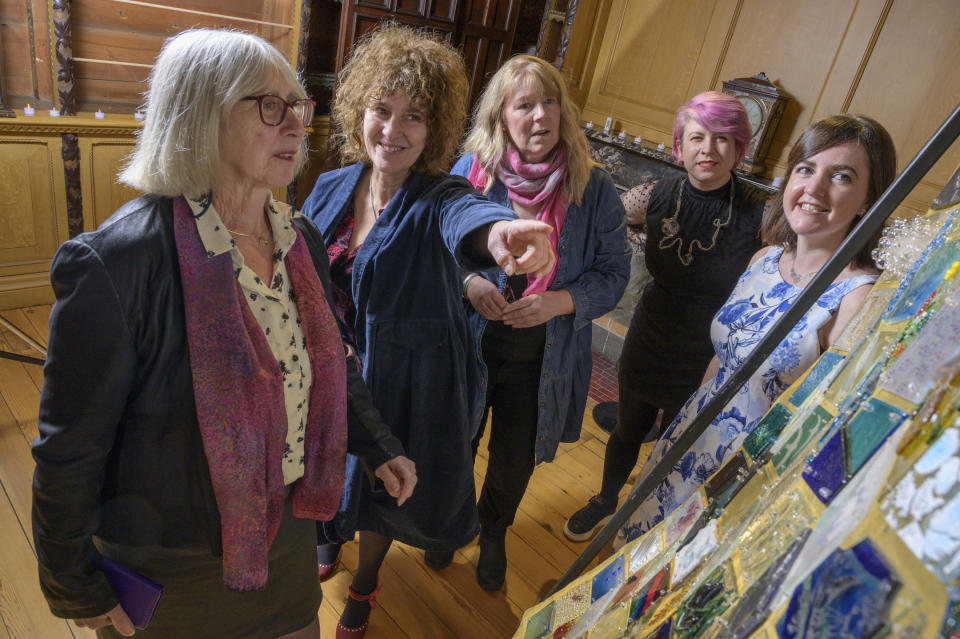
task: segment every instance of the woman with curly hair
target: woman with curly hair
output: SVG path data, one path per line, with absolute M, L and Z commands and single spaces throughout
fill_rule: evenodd
M 449 44 L 409 28 L 389 25 L 362 38 L 341 74 L 333 109 L 334 139 L 344 166 L 320 176 L 303 209 L 324 235 L 333 278 L 335 305 L 354 342 L 376 406 L 417 465 L 419 487 L 402 508 L 363 479 L 355 462 L 348 460 L 348 481 L 337 518 L 321 532 L 331 544 L 317 552 L 322 574 L 332 572 L 339 539 L 351 539 L 359 529 L 359 562 L 337 630 L 337 637 L 362 637 L 378 588 L 378 571 L 393 539 L 427 550 L 426 563 L 438 569 L 479 532 L 470 444 L 483 407 L 477 357 L 471 343 L 459 274 L 463 269 L 500 267 L 509 273 L 549 273 L 554 261 L 546 224 L 533 220 L 514 220 L 511 211 L 480 196 L 466 180 L 444 173 L 461 137 L 466 111 L 468 84 L 460 56 Z

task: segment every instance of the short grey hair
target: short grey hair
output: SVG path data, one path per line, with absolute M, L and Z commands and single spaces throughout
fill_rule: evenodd
M 149 76 L 143 129 L 139 132 L 135 148 L 119 176 L 120 182 L 145 192 L 168 196 L 186 195 L 192 198 L 208 192 L 216 185 L 221 164 L 219 145 L 221 124 L 236 104 L 243 98 L 264 92 L 278 75 L 293 87 L 298 98 L 306 98 L 306 92 L 284 56 L 272 45 L 256 35 L 232 30 L 191 29 L 177 34 L 165 42 Z M 296 159 L 296 170 L 302 169 L 306 156 L 306 145 L 304 141 Z

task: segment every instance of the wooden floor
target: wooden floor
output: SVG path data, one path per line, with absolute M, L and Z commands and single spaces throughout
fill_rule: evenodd
M 487 639 L 513 636 L 524 610 L 537 602 L 586 545 L 568 542 L 561 532 L 566 517 L 582 505 L 598 489 L 605 435 L 590 418 L 593 401 L 588 404 L 582 436 L 577 444 L 563 444 L 554 462 L 537 467 L 507 541 L 508 568 L 505 587 L 498 593 L 484 592 L 474 580 L 478 548 L 475 542 L 457 552 L 453 564 L 439 573 L 423 565 L 422 551 L 395 543 L 381 571 L 381 591 L 367 637 L 371 639 L 391 638 L 430 639 Z M 35 552 L 30 528 L 31 479 L 34 466 L 28 448 L 37 433 L 37 408 L 42 376 L 41 367 L 0 358 L 0 582 L 0 639 L 53 639 L 95 636 L 50 614 L 37 584 Z M 344 546 L 341 571 L 323 585 L 324 599 L 319 615 L 323 637 L 332 637 L 357 560 L 356 543 Z M 1 312 L 5 318 L 33 339 L 46 344 L 49 305 Z M 0 326 L 0 349 L 28 355 L 38 355 L 11 332 Z M 475 474 L 478 490 L 486 467 L 485 443 L 477 459 Z

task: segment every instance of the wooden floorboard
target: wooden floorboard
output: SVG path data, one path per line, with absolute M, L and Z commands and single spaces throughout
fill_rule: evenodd
M 592 400 L 588 405 L 579 442 L 561 444 L 554 462 L 537 466 L 514 523 L 507 535 L 508 571 L 504 588 L 494 594 L 484 591 L 476 584 L 475 569 L 479 550 L 476 540 L 456 552 L 453 563 L 439 573 L 423 565 L 423 551 L 398 543 L 392 546 L 380 575 L 382 589 L 366 636 L 370 639 L 484 639 L 513 636 L 524 610 L 535 604 L 586 546 L 566 540 L 561 532 L 566 518 L 599 490 L 606 434 L 591 420 Z M 92 639 L 94 634 L 51 616 L 41 595 L 36 574 L 36 560 L 30 532 L 30 505 L 33 462 L 28 448 L 37 431 L 37 410 L 42 379 L 42 367 L 0 359 L 0 580 L 0 639 Z M 324 598 L 319 614 L 323 637 L 332 637 L 357 563 L 357 545 L 351 542 L 344 547 L 340 570 L 323 585 Z M 33 339 L 45 345 L 50 306 L 39 306 L 2 312 L 5 318 Z M 39 355 L 14 334 L 0 327 L 0 348 L 27 355 Z M 481 443 L 474 468 L 477 490 L 481 487 L 488 460 L 485 438 Z

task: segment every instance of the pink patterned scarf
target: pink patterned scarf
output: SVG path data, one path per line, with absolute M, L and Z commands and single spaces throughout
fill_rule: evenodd
M 514 145 L 508 141 L 506 151 L 495 169 L 496 178 L 506 186 L 510 200 L 526 206 L 542 205 L 536 219 L 550 224 L 555 230 L 548 236 L 555 254 L 569 204 L 564 183 L 567 175 L 567 165 L 562 145 L 557 146 L 551 157 L 540 163 L 525 163 Z M 523 295 L 546 291 L 552 284 L 555 278 L 559 261 L 556 261 L 550 273 L 537 279 L 533 274 L 528 274 L 528 285 Z M 476 189 L 483 191 L 487 178 L 475 155 L 467 178 Z
M 229 253 L 207 257 L 188 203 L 181 197 L 174 201 L 174 228 L 184 300 L 186 328 L 198 421 L 221 521 L 224 585 L 235 591 L 262 590 L 268 578 L 268 552 L 278 529 L 285 495 L 281 461 L 285 445 L 287 425 L 280 367 L 237 282 Z M 343 484 L 346 446 L 346 367 L 339 333 L 304 240 L 297 229 L 297 238 L 285 259 L 303 329 L 313 379 L 305 435 L 305 473 L 292 487 L 292 506 L 295 517 L 330 520 L 338 509 Z

